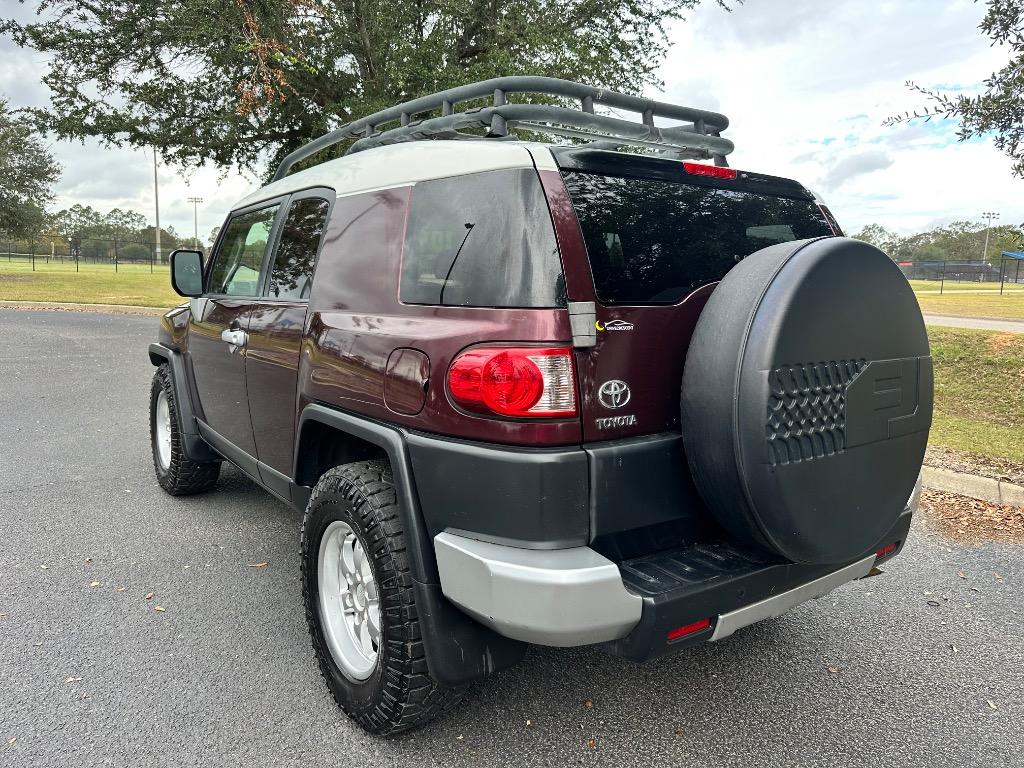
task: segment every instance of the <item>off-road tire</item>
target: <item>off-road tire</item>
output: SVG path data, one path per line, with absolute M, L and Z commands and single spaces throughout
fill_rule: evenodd
M 220 461 L 199 463 L 189 459 L 185 452 L 179 425 L 179 416 L 171 374 L 167 364 L 161 364 L 152 379 L 150 405 L 150 424 L 152 456 L 154 468 L 159 485 L 168 493 L 175 496 L 195 494 L 209 490 L 216 484 L 220 471 Z M 158 458 L 156 421 L 157 417 L 157 403 L 161 391 L 166 396 L 171 418 L 171 447 L 169 464 L 165 469 Z
M 304 604 L 315 656 L 332 696 L 345 713 L 367 731 L 379 735 L 393 735 L 428 722 L 458 703 L 466 688 L 446 688 L 437 684 L 428 673 L 403 527 L 390 467 L 382 461 L 362 461 L 329 469 L 314 486 L 304 517 L 301 538 L 301 564 Z M 321 539 L 328 525 L 338 519 L 350 525 L 368 556 L 379 593 L 381 620 L 381 640 L 375 667 L 366 680 L 355 681 L 342 672 L 329 650 L 320 613 L 318 566 Z

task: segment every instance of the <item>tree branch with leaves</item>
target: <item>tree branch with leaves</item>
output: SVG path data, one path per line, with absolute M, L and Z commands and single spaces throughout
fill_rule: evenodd
M 46 207 L 53 199 L 52 187 L 60 176 L 60 168 L 30 120 L 9 110 L 5 99 L 0 98 L 0 234 L 14 239 L 36 235 L 44 226 L 46 218 Z
M 994 45 L 1006 45 L 1010 52 L 1010 62 L 984 81 L 984 91 L 976 95 L 951 95 L 926 88 L 912 82 L 907 83 L 908 87 L 926 97 L 931 103 L 919 110 L 888 118 L 885 122 L 887 126 L 918 120 L 928 121 L 935 117 L 951 118 L 960 122 L 958 135 L 961 141 L 978 136 L 993 134 L 995 146 L 1011 158 L 1015 175 L 1024 177 L 1024 0 L 989 0 L 986 14 L 979 27 Z
M 165 160 L 187 168 L 209 163 L 224 169 L 235 166 L 269 174 L 283 155 L 351 119 L 436 90 L 506 74 L 545 75 L 586 81 L 597 86 L 635 92 L 657 83 L 655 72 L 668 46 L 664 25 L 695 7 L 700 0 L 286 0 L 271 2 L 248 0 L 92 0 L 37 0 L 35 21 L 0 20 L 0 30 L 20 45 L 50 56 L 52 63 L 43 79 L 51 91 L 52 107 L 30 111 L 38 126 L 64 139 L 97 138 L 111 146 L 156 147 Z

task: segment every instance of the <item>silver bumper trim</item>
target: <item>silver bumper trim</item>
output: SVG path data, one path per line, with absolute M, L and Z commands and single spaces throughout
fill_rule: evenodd
M 442 532 L 434 540 L 442 589 L 445 596 L 463 610 L 504 636 L 536 644 L 568 647 L 609 641 L 626 636 L 641 619 L 642 599 L 626 590 L 617 565 L 588 547 L 579 547 L 557 550 L 532 550 L 500 545 Z
M 759 621 L 780 616 L 795 606 L 812 599 L 821 597 L 845 583 L 866 576 L 873 566 L 876 558 L 873 554 L 863 559 L 801 586 L 727 613 L 719 615 L 711 641 L 716 641 L 729 636 L 739 629 Z

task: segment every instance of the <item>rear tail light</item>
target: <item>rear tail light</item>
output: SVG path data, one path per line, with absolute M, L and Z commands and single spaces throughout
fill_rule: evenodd
M 679 627 L 668 632 L 667 641 L 672 642 L 680 639 L 684 637 L 704 630 L 710 627 L 711 623 L 711 618 L 705 618 L 687 625 Z
M 568 417 L 576 415 L 575 382 L 572 351 L 570 347 L 541 348 L 537 347 L 477 347 L 464 352 L 453 361 L 448 373 L 449 392 L 456 403 L 471 411 L 511 417 L 536 418 Z
M 702 163 L 684 162 L 683 165 L 684 171 L 689 174 L 707 177 L 725 179 L 737 179 L 737 171 L 730 168 L 710 165 Z

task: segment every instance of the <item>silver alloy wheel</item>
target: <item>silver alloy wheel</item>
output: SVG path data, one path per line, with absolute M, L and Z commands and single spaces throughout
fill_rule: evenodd
M 318 558 L 318 581 L 320 614 L 326 640 L 334 660 L 346 676 L 357 681 L 366 680 L 373 671 L 378 659 L 381 631 L 381 618 L 379 604 L 379 593 L 368 559 L 361 543 L 350 526 L 342 521 L 334 521 L 326 529 L 321 540 Z
M 158 461 L 162 470 L 167 471 L 170 466 L 172 448 L 171 429 L 171 419 L 168 400 L 165 391 L 161 390 L 157 398 L 155 418 L 155 445 Z

